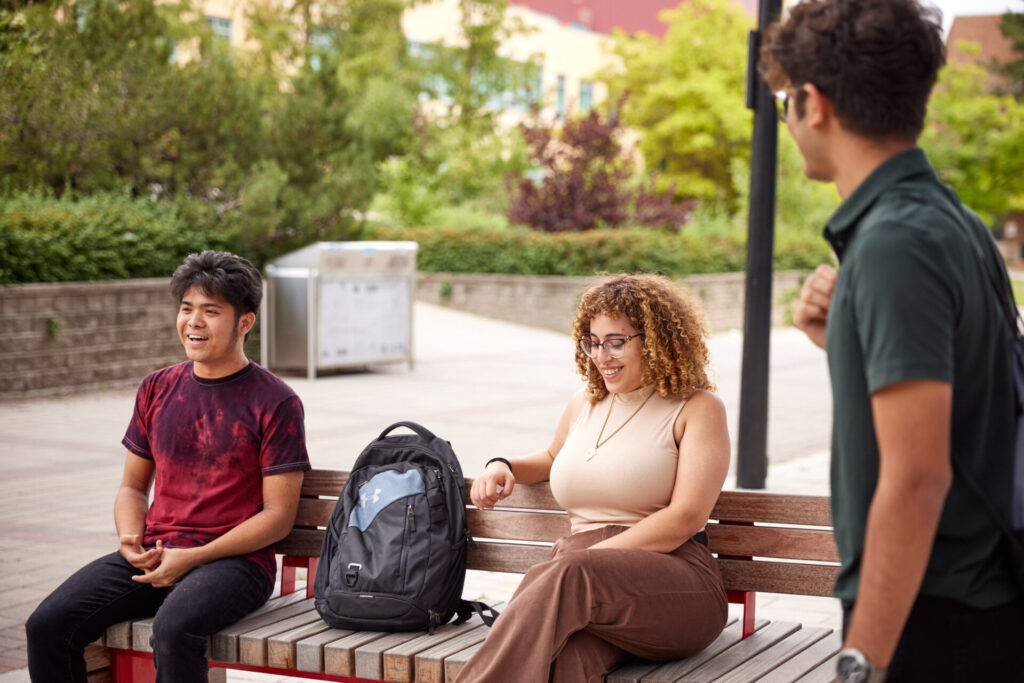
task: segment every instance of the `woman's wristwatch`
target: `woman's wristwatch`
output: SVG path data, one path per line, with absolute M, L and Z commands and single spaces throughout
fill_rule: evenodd
M 875 667 L 869 663 L 863 653 L 854 648 L 844 648 L 839 653 L 837 664 L 837 675 L 840 683 L 883 683 L 886 678 L 886 670 Z

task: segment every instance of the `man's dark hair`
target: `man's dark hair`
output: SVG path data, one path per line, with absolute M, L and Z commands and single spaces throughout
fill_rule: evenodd
M 945 51 L 941 29 L 941 13 L 936 9 L 922 6 L 917 0 L 806 0 L 793 7 L 787 19 L 768 27 L 761 53 L 761 72 L 772 90 L 797 88 L 809 82 L 830 100 L 843 127 L 854 133 L 872 138 L 896 138 L 915 142 L 923 128 L 929 94 L 945 61 Z M 796 98 L 796 114 L 802 118 L 804 112 L 804 97 L 798 94 Z
M 244 258 L 231 253 L 208 250 L 200 253 L 191 253 L 172 275 L 170 286 L 171 292 L 176 301 L 181 302 L 187 291 L 194 286 L 198 286 L 207 296 L 219 296 L 233 306 L 236 320 L 245 313 L 257 313 L 262 299 L 262 279 L 260 273 L 251 262 Z

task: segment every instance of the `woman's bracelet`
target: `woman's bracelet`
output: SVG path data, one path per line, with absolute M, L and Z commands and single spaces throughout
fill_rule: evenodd
M 504 458 L 496 457 L 491 459 L 485 463 L 485 469 L 492 463 L 496 462 L 500 462 L 505 464 L 505 465 L 509 470 L 511 474 L 512 471 L 512 465 L 510 461 Z

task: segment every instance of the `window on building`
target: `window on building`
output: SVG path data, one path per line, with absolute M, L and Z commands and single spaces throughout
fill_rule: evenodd
M 557 75 L 556 106 L 556 115 L 559 120 L 564 120 L 566 113 L 566 77 L 562 74 Z
M 593 105 L 593 82 L 581 81 L 580 86 L 579 107 L 581 112 L 585 113 L 589 112 Z
M 309 36 L 309 45 L 311 49 L 310 53 L 309 62 L 310 68 L 315 71 L 319 71 L 322 67 L 323 59 L 322 55 L 334 48 L 333 47 L 330 33 L 323 29 L 314 29 Z
M 208 16 L 205 18 L 212 28 L 215 37 L 230 42 L 231 34 L 231 21 L 232 20 L 220 17 Z

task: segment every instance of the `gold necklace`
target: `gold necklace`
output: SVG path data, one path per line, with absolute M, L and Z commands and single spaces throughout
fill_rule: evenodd
M 606 438 L 602 442 L 602 437 L 609 420 L 615 400 L 616 394 L 612 394 L 612 397 L 606 417 L 594 446 L 589 451 L 585 459 L 589 461 L 596 456 L 598 449 L 607 442 L 626 426 L 656 393 L 656 389 L 649 394 L 635 411 L 614 431 Z

